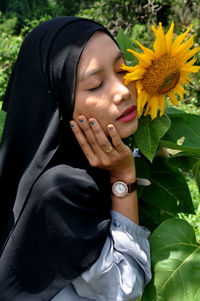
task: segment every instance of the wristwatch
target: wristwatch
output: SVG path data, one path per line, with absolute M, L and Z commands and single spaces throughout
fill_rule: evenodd
M 116 196 L 117 197 L 122 198 L 126 196 L 128 194 L 136 190 L 137 185 L 137 181 L 128 184 L 122 181 L 118 181 L 111 184 L 111 186 L 112 194 Z

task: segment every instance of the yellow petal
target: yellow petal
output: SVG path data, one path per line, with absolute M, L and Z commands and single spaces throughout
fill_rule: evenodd
M 136 81 L 136 87 L 137 93 L 140 93 L 143 88 L 143 86 L 140 80 Z
M 140 70 L 136 70 L 135 72 L 128 73 L 123 77 L 125 80 L 134 81 L 142 78 L 144 73 L 144 72 Z
M 154 32 L 155 37 L 157 38 L 158 31 L 154 25 L 151 26 L 153 32 Z
M 148 68 L 151 64 L 151 59 L 146 56 L 145 54 L 139 53 L 135 51 L 134 51 L 131 49 L 126 49 L 133 54 L 138 60 L 141 65 L 146 68 Z
M 152 50 L 145 47 L 140 43 L 136 40 L 135 42 L 136 42 L 139 47 L 143 50 L 144 54 L 148 56 L 150 60 L 151 58 L 152 60 L 155 59 L 155 55 L 153 51 Z
M 145 115 L 150 114 L 152 119 L 152 120 L 156 118 L 157 116 L 158 109 L 159 105 L 159 97 L 157 96 L 153 96 L 148 100 L 146 108 L 144 115 L 147 116 Z
M 137 107 L 138 117 L 140 117 L 142 115 L 143 109 L 147 101 L 148 95 L 144 90 L 141 89 L 143 89 L 143 85 L 142 85 L 141 81 L 137 81 L 136 83 L 137 95 Z
M 196 62 L 197 58 L 195 57 L 183 65 L 183 69 L 185 66 L 186 68 L 190 67 Z
M 136 68 L 136 66 L 128 66 L 124 64 L 123 63 L 120 67 L 121 69 L 126 71 L 133 72 Z
M 132 80 L 126 79 L 125 78 L 124 85 L 128 85 Z
M 156 118 L 157 116 L 158 109 L 159 105 L 159 97 L 157 96 L 153 96 L 151 99 L 151 116 L 152 120 Z
M 200 66 L 191 66 L 193 67 L 183 68 L 183 71 L 185 71 L 189 73 L 196 73 L 200 70 Z
M 130 73 L 134 73 L 143 74 L 146 72 L 146 68 L 145 68 L 138 64 L 139 65 L 133 66 L 135 67 L 130 67 L 124 68 L 124 67 L 120 69 L 126 70 L 125 69 Z
M 193 48 L 193 49 L 189 51 L 183 56 L 182 61 L 187 61 L 188 60 L 196 54 L 200 49 L 200 47 L 197 47 Z
M 163 54 L 167 53 L 166 52 L 166 43 L 165 36 L 163 31 L 162 24 L 163 23 L 159 22 L 159 27 L 160 41 L 161 41 Z
M 186 37 L 193 26 L 192 24 L 185 32 L 186 33 L 180 34 L 182 35 L 177 36 L 172 45 L 172 50 L 177 48 L 183 41 Z
M 144 107 L 148 100 L 149 95 L 144 91 L 143 90 L 142 99 L 140 110 L 141 114 L 140 115 L 142 114 Z
M 154 43 L 154 45 L 155 57 L 158 59 L 159 58 L 166 53 L 166 44 L 164 35 L 162 27 L 162 23 L 160 21 L 159 26 L 159 27 L 157 31 L 156 32 L 156 39 Z
M 125 71 L 127 71 L 127 72 L 124 76 L 125 79 L 125 76 L 130 76 L 128 75 L 132 74 L 136 76 L 139 75 L 137 76 L 141 76 L 145 74 L 146 70 L 146 69 L 142 67 L 142 66 L 138 64 L 138 65 L 131 67 L 124 65 L 122 66 L 121 64 L 120 68 Z
M 151 108 L 151 103 L 149 98 L 149 102 L 148 100 L 146 108 L 145 110 L 144 115 L 145 117 L 149 112 Z
M 174 93 L 175 92 L 170 91 L 172 92 L 168 92 L 168 95 L 172 104 L 177 106 L 179 103 Z
M 178 56 L 176 57 L 180 56 L 182 57 L 194 44 L 194 35 L 193 35 L 188 39 L 189 40 L 175 49 L 172 50 L 171 53 L 172 56 Z
M 125 79 L 124 84 L 127 85 L 131 82 L 134 81 L 140 80 L 142 77 L 137 75 L 136 73 L 136 75 L 132 74 L 126 74 L 123 78 Z
M 181 69 L 182 72 L 187 72 L 188 74 L 193 72 L 195 73 L 199 71 L 200 70 L 200 66 L 194 66 L 192 65 L 196 62 L 197 58 L 194 58 L 189 61 L 190 62 L 185 63 Z
M 160 112 L 160 118 L 164 113 L 166 104 L 165 95 L 163 95 L 159 97 L 159 103 L 161 111 Z
M 170 28 L 165 36 L 166 44 L 166 49 L 169 54 L 171 49 L 173 37 L 174 24 L 174 21 L 172 21 Z
M 139 118 L 141 116 L 142 112 L 141 108 L 142 102 L 143 94 L 140 88 L 139 90 L 138 88 L 137 93 L 137 111 Z M 137 86 L 137 81 L 136 84 Z
M 191 81 L 192 80 L 188 77 L 188 73 L 181 73 L 180 77 L 179 82 L 183 84 L 187 84 L 187 85 L 190 83 L 187 81 Z
M 175 92 L 180 96 L 180 100 L 182 101 L 184 97 L 183 96 L 185 92 L 186 94 L 186 92 L 182 86 L 180 85 L 182 84 L 178 84 L 175 89 Z

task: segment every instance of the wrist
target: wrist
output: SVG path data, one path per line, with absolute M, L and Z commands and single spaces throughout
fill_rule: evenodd
M 126 183 L 131 183 L 136 181 L 136 173 L 134 172 L 130 173 L 130 172 L 125 173 L 127 174 L 122 174 L 116 175 L 116 174 L 114 175 L 110 175 L 110 183 L 113 183 L 117 181 L 122 181 Z
M 122 199 L 119 198 L 113 195 L 111 196 L 112 204 L 112 210 L 113 210 L 127 217 L 137 224 L 139 224 L 138 209 L 137 192 L 135 191 L 126 196 Z

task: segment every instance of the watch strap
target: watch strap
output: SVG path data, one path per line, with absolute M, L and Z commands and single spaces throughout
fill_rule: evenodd
M 130 193 L 136 190 L 137 186 L 137 179 L 135 182 L 127 184 L 128 183 L 126 183 L 128 187 L 128 193 Z

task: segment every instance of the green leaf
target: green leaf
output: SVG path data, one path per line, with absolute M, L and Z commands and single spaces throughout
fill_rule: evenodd
M 117 42 L 118 43 L 121 50 L 124 53 L 124 57 L 127 65 L 132 65 L 132 66 L 137 64 L 138 63 L 136 57 L 135 59 L 134 55 L 127 51 L 127 49 L 133 49 L 133 46 L 130 40 L 129 39 L 128 35 L 124 33 L 124 32 L 121 28 L 116 38 Z
M 171 157 L 170 158 L 170 162 L 174 165 L 187 171 L 192 170 L 194 176 L 199 190 L 200 192 L 200 157 L 195 156 L 191 155 L 188 153 L 181 152 Z
M 188 153 L 181 152 L 179 153 L 178 153 L 169 158 L 170 162 L 174 165 L 178 167 L 188 171 L 193 169 L 194 166 L 199 163 L 200 159 L 200 157 L 198 157 L 191 155 Z
M 183 111 L 173 107 L 166 107 L 165 111 L 165 115 L 166 114 L 171 117 L 174 116 L 181 114 L 185 114 L 185 111 Z
M 193 172 L 196 182 L 196 183 L 198 187 L 199 193 L 200 191 L 200 160 L 193 166 L 192 171 Z
M 135 161 L 136 171 L 137 177 L 142 178 L 149 179 L 149 167 L 147 163 L 145 162 L 144 158 L 140 157 L 135 157 Z M 145 186 L 139 185 L 138 184 L 137 190 L 137 194 L 138 198 L 140 197 L 143 191 L 144 187 Z
M 149 186 L 145 187 L 141 197 L 147 203 L 164 210 L 168 212 L 175 213 L 182 212 L 195 214 L 194 209 L 189 189 L 185 178 L 181 172 L 178 168 L 170 164 L 169 159 L 162 157 L 156 157 L 153 162 L 150 169 L 150 180 L 152 184 Z
M 171 126 L 170 128 L 160 142 L 160 146 L 184 151 L 194 155 L 200 156 L 200 116 L 193 114 L 189 114 L 179 110 L 172 108 L 167 110 L 167 113 L 171 120 Z
M 185 221 L 180 219 L 168 219 L 161 224 L 152 234 L 150 238 L 151 252 L 151 258 L 153 274 L 153 278 L 152 280 L 145 289 L 143 294 L 142 301 L 200 301 L 200 287 L 199 283 L 200 277 L 200 245 L 197 244 L 194 231 L 191 225 Z
M 4 111 L 0 110 L 0 142 L 1 140 L 2 133 L 3 131 L 4 125 L 6 114 Z
M 159 208 L 153 206 L 143 201 L 142 198 L 139 198 L 139 218 L 140 224 L 144 226 L 150 230 L 152 232 L 165 220 L 170 218 L 177 217 L 177 214 L 175 214 L 171 213 Z
M 134 133 L 134 138 L 137 145 L 137 146 L 146 158 L 147 158 L 152 162 L 153 159 L 159 144 L 160 139 L 162 138 L 170 127 L 171 123 L 169 118 L 165 115 L 161 117 L 151 120 L 150 116 L 143 116 L 139 119 L 139 123 L 138 128 L 135 134 Z

